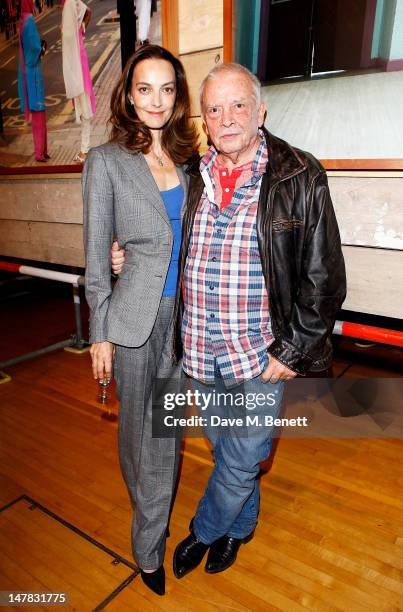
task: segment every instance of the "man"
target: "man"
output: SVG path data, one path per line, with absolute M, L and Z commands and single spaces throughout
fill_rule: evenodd
M 174 573 L 180 579 L 198 565 L 209 550 L 205 570 L 214 573 L 227 569 L 235 560 L 240 545 L 251 536 L 256 526 L 259 508 L 259 465 L 270 453 L 272 427 L 258 425 L 265 416 L 276 417 L 280 411 L 284 382 L 309 371 L 328 369 L 331 359 L 331 333 L 336 315 L 345 297 L 345 271 L 338 229 L 323 167 L 313 156 L 290 146 L 262 128 L 266 109 L 260 98 L 260 82 L 245 68 L 236 64 L 224 64 L 212 69 L 201 85 L 201 112 L 211 146 L 199 162 L 188 168 L 190 176 L 189 194 L 184 219 L 177 301 L 178 328 L 176 353 L 179 358 L 183 341 L 183 367 L 198 391 L 233 398 L 240 393 L 245 397 L 266 396 L 266 401 L 254 404 L 253 413 L 259 420 L 246 427 L 246 412 L 221 399 L 217 411 L 220 419 L 242 415 L 240 431 L 235 426 L 213 427 L 211 419 L 206 418 L 206 431 L 213 447 L 215 465 L 190 527 L 190 534 L 175 548 Z

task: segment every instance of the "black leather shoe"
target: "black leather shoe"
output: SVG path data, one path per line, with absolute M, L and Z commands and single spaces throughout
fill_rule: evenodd
M 155 571 L 151 573 L 140 570 L 142 580 L 146 586 L 156 594 L 161 596 L 165 594 L 165 571 L 163 565 Z
M 220 538 L 211 544 L 205 567 L 205 571 L 208 573 L 216 573 L 221 572 L 227 569 L 235 562 L 240 545 L 246 540 L 242 539 L 238 539 L 225 535 Z
M 200 564 L 209 546 L 196 539 L 197 538 L 192 530 L 189 535 L 176 547 L 173 560 L 173 570 L 177 579 L 181 578 L 194 569 Z

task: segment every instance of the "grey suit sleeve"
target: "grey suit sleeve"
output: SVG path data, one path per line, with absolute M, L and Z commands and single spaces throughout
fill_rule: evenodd
M 84 207 L 84 218 L 83 222 L 84 238 L 84 245 L 86 260 L 85 287 L 86 296 L 90 311 L 90 343 L 99 342 L 107 340 L 106 329 L 106 317 L 112 292 L 111 279 L 111 257 L 110 253 L 114 229 L 114 197 L 112 183 L 108 174 L 103 153 L 94 149 L 89 152 L 84 167 L 82 177 L 82 188 Z

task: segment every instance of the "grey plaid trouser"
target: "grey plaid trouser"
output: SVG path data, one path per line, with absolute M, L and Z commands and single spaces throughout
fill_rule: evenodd
M 120 465 L 128 489 L 134 512 L 132 524 L 132 547 L 134 559 L 141 569 L 156 569 L 162 565 L 165 553 L 166 531 L 177 475 L 180 452 L 181 436 L 179 430 L 175 438 L 152 438 L 152 408 L 151 393 L 154 379 L 169 379 L 180 377 L 181 365 L 173 367 L 171 362 L 172 340 L 172 318 L 174 302 L 174 297 L 163 297 L 161 301 L 152 333 L 144 345 L 138 348 L 130 348 L 116 345 L 114 368 L 117 385 L 117 393 L 120 400 L 118 436 Z

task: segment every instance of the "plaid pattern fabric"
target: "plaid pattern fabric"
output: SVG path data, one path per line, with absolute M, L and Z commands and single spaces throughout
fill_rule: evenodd
M 183 369 L 191 376 L 207 384 L 213 383 L 217 368 L 227 387 L 233 386 L 260 374 L 265 364 L 266 349 L 273 340 L 268 309 L 268 297 L 263 276 L 256 232 L 256 215 L 262 175 L 265 171 L 268 158 L 266 142 L 261 133 L 261 141 L 254 160 L 249 170 L 245 167 L 239 178 L 230 204 L 221 210 L 216 195 L 221 193 L 217 184 L 216 150 L 210 147 L 199 164 L 205 186 L 195 217 L 184 274 L 185 306 L 182 328 L 184 351 Z

